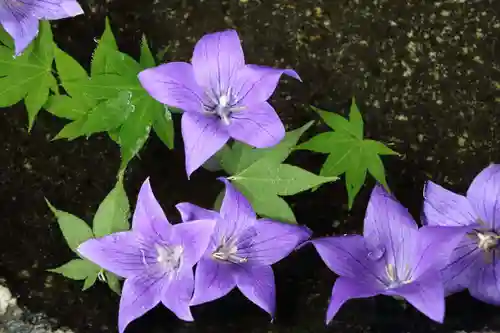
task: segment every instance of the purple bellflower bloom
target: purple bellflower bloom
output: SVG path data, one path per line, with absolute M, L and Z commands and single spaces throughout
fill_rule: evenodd
M 455 194 L 432 182 L 427 183 L 424 194 L 425 198 L 424 209 L 426 224 L 453 227 L 471 226 L 472 230 L 464 236 L 462 240 L 452 253 L 449 264 L 442 272 L 445 289 L 448 294 L 467 289 L 473 297 L 491 304 L 500 305 L 500 245 L 500 165 L 496 164 L 486 168 L 475 177 L 468 190 L 466 196 Z
M 221 178 L 226 187 L 225 196 L 219 213 L 187 203 L 178 204 L 177 207 L 181 214 L 183 221 L 202 219 L 216 219 L 216 224 L 213 235 L 207 250 L 197 266 L 195 276 L 195 289 L 191 305 L 201 304 L 215 300 L 226 295 L 236 286 L 246 297 L 273 317 L 275 310 L 275 288 L 274 275 L 271 266 L 285 257 L 299 245 L 310 237 L 311 233 L 309 228 L 277 222 L 267 219 L 256 219 L 256 215 L 250 204 L 242 194 L 236 190 L 228 180 Z
M 465 233 L 465 229 L 427 226 L 419 228 L 406 209 L 380 186 L 376 186 L 371 195 L 364 222 L 363 236 L 353 235 L 320 238 L 311 241 L 327 266 L 339 276 L 334 285 L 325 321 L 329 323 L 344 303 L 350 299 L 384 295 L 403 298 L 431 319 L 439 322 L 443 321 L 445 312 L 444 291 L 440 273 L 440 269 L 447 264 L 449 256 Z
M 231 138 L 238 140 L 258 148 L 270 147 L 278 143 L 285 135 L 284 126 L 273 108 L 267 101 L 273 93 L 282 74 L 286 74 L 296 79 L 301 80 L 295 71 L 246 64 L 240 40 L 235 30 L 228 30 L 203 36 L 195 46 L 191 64 L 183 62 L 172 62 L 145 70 L 139 74 L 140 81 L 151 96 L 164 104 L 183 109 L 182 124 L 182 133 L 185 147 L 186 169 L 188 176 L 212 156 Z
M 15 43 L 15 54 L 18 55 L 34 40 L 38 33 L 39 25 L 39 20 L 54 20 L 77 16 L 84 13 L 82 9 L 76 0 L 0 0 L 0 22 L 5 30 L 13 39 Z
M 164 214 L 151 189 L 149 180 L 146 180 L 140 191 L 133 218 L 132 231 L 115 233 L 101 238 L 89 240 L 79 245 L 78 252 L 83 256 L 104 268 L 126 279 L 124 283 L 120 302 L 119 315 L 119 332 L 122 333 L 130 322 L 143 315 L 161 302 L 181 319 L 187 321 L 193 321 L 189 306 L 194 287 L 194 279 L 193 268 L 205 251 L 208 245 L 216 221 L 201 220 L 171 225 Z

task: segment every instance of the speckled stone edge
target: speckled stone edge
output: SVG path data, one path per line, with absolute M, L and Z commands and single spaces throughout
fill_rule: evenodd
M 41 313 L 31 313 L 30 311 L 21 309 L 17 304 L 17 299 L 15 298 L 7 287 L 6 281 L 0 277 L 0 333 L 73 333 L 72 330 L 65 328 L 54 328 L 58 326 L 56 321 Z

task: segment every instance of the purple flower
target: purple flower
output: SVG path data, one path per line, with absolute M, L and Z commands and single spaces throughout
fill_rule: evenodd
M 470 226 L 472 231 L 467 234 L 453 252 L 449 264 L 442 272 L 447 294 L 467 289 L 473 297 L 491 304 L 500 305 L 500 249 L 499 245 L 500 235 L 500 165 L 490 165 L 475 177 L 468 190 L 466 196 L 459 195 L 447 190 L 436 184 L 428 182 L 425 189 L 425 196 L 424 211 L 427 224 L 454 227 Z
M 15 45 L 15 52 L 17 56 L 34 40 L 38 33 L 39 20 L 53 20 L 76 16 L 84 13 L 82 9 L 76 0 L 2 0 L 0 3 L 0 21 L 4 29 L 14 39 Z
M 274 274 L 270 266 L 287 256 L 298 245 L 309 238 L 311 233 L 308 228 L 273 221 L 266 219 L 256 219 L 256 215 L 248 201 L 234 188 L 230 182 L 222 178 L 226 186 L 226 190 L 220 213 L 204 209 L 188 203 L 183 203 L 176 205 L 184 221 L 196 219 L 216 219 L 217 223 L 211 240 L 207 250 L 197 266 L 195 276 L 195 289 L 191 305 L 202 304 L 222 297 L 228 293 L 236 286 L 248 299 L 273 316 L 275 309 L 275 291 Z
M 443 322 L 445 306 L 443 286 L 439 270 L 448 262 L 448 257 L 466 231 L 462 228 L 431 227 L 426 226 L 419 229 L 407 210 L 381 187 L 377 186 L 372 192 L 366 213 L 363 236 L 357 235 L 321 238 L 311 241 L 328 267 L 340 276 L 335 282 L 325 321 L 330 322 L 343 304 L 351 298 L 363 298 L 379 295 L 402 297 L 431 319 L 439 322 Z
M 197 169 L 223 146 L 231 137 L 258 148 L 270 147 L 278 143 L 285 135 L 284 126 L 273 108 L 267 101 L 273 93 L 283 73 L 300 80 L 298 74 L 294 71 L 246 64 L 240 40 L 235 30 L 204 35 L 195 46 L 191 64 L 183 62 L 172 62 L 145 70 L 138 75 L 143 86 L 152 97 L 165 104 L 185 110 L 182 119 L 182 133 L 185 146 L 186 168 L 188 176 Z
M 193 321 L 189 306 L 194 286 L 194 279 L 192 267 L 196 264 L 207 248 L 216 221 L 201 220 L 172 225 L 168 221 L 153 194 L 148 180 L 146 180 L 140 191 L 133 218 L 132 231 L 117 233 L 97 239 L 92 239 L 85 242 L 78 248 L 80 254 L 107 270 L 125 278 L 120 304 L 119 315 L 119 331 L 123 332 L 130 322 L 141 316 L 161 302 L 181 319 L 188 321 Z

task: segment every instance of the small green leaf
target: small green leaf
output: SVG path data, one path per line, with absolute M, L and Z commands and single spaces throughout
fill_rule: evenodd
M 349 146 L 354 145 L 359 143 L 359 140 L 343 132 L 328 132 L 324 133 L 321 133 L 302 144 L 296 148 L 306 150 L 322 153 L 333 153 L 340 148 L 338 146 Z
M 129 202 L 123 186 L 122 180 L 120 178 L 112 190 L 106 197 L 100 205 L 93 220 L 93 231 L 96 237 L 101 237 L 116 232 L 129 230 L 130 228 L 128 220 L 130 211 Z
M 349 155 L 349 161 L 350 165 L 346 172 L 346 176 L 345 176 L 348 195 L 348 203 L 349 209 L 351 209 L 356 196 L 359 192 L 365 181 L 366 175 L 366 167 L 363 162 L 363 158 L 362 149 L 360 145 L 354 149 L 355 152 Z
M 54 59 L 54 51 L 53 36 L 50 24 L 48 21 L 42 20 L 39 25 L 39 33 L 37 37 L 34 42 L 34 50 L 32 54 L 34 61 L 39 62 L 41 66 L 44 66 L 48 68 L 51 67 Z
M 290 154 L 305 131 L 307 131 L 311 126 L 315 122 L 311 121 L 297 129 L 287 132 L 283 140 L 273 147 L 260 149 L 256 149 L 243 143 L 237 141 L 232 145 L 231 149 L 227 149 L 223 151 L 221 159 L 221 165 L 226 172 L 233 175 L 247 168 L 256 161 L 265 158 L 270 159 L 279 163 L 283 162 Z
M 363 159 L 367 167 L 368 171 L 379 183 L 383 185 L 385 189 L 389 192 L 390 190 L 386 181 L 385 175 L 385 171 L 384 166 L 381 159 L 380 159 L 379 155 L 364 151 L 364 155 Z
M 265 159 L 261 159 L 240 173 L 229 178 L 235 182 L 246 187 L 253 186 L 259 186 L 264 191 L 271 191 L 279 195 L 293 195 L 324 183 L 337 180 L 337 177 L 325 177 L 316 175 L 298 167 L 285 164 L 280 164 Z
M 118 128 L 126 120 L 130 113 L 134 111 L 134 107 L 130 101 L 131 95 L 128 91 L 123 91 L 115 98 L 101 102 L 101 103 L 87 113 L 85 117 L 79 119 L 65 126 L 61 132 L 57 136 L 57 138 L 67 138 L 69 139 L 80 136 L 89 135 L 99 132 L 106 132 Z M 72 130 L 67 129 L 70 125 Z
M 67 278 L 75 280 L 83 280 L 89 278 L 87 277 L 96 276 L 100 269 L 100 267 L 89 261 L 85 259 L 74 259 L 59 267 L 52 269 L 50 269 L 47 271 L 60 274 Z
M 341 132 L 347 133 L 351 135 L 356 138 L 363 139 L 359 135 L 359 130 L 354 127 L 348 120 L 341 116 L 332 112 L 323 111 L 314 107 L 312 107 L 321 117 L 326 124 L 330 127 L 336 131 Z
M 65 86 L 65 82 L 68 82 L 82 80 L 88 80 L 89 78 L 87 73 L 85 69 L 73 58 L 68 54 L 56 46 L 55 47 L 55 61 L 58 75 L 64 87 L 67 91 L 67 87 Z
M 355 133 L 355 137 L 362 139 L 364 135 L 364 125 L 362 117 L 360 112 L 356 104 L 355 98 L 353 96 L 352 100 L 351 107 L 350 106 L 349 120 Z
M 153 124 L 153 128 L 156 134 L 166 146 L 170 149 L 174 149 L 174 125 L 171 112 L 168 107 L 163 105 L 159 103 L 155 103 L 153 107 L 153 112 L 155 116 Z
M 82 291 L 86 291 L 87 290 L 94 285 L 96 281 L 98 276 L 97 274 L 94 274 L 89 276 L 85 279 L 83 287 L 82 286 Z
M 49 98 L 44 108 L 49 112 L 58 117 L 67 119 L 71 120 L 75 120 L 80 118 L 84 116 L 88 111 L 81 103 L 67 95 L 53 95 L 49 97 Z
M 399 155 L 399 154 L 386 146 L 382 143 L 381 142 L 367 139 L 363 141 L 363 148 L 366 150 L 371 152 L 375 154 L 384 155 Z
M 153 116 L 151 110 L 157 102 L 149 98 L 142 98 L 141 100 L 135 102 L 135 111 L 130 114 L 121 127 L 119 131 L 119 142 L 121 150 L 122 161 L 120 169 L 125 169 L 130 160 L 140 151 L 147 140 L 149 136 Z
M 116 275 L 108 271 L 105 271 L 105 275 L 107 283 L 110 289 L 114 292 L 119 295 L 121 294 L 121 288 L 119 280 Z
M 99 74 L 105 74 L 112 65 L 108 55 L 113 51 L 118 51 L 118 47 L 110 25 L 109 19 L 106 17 L 105 29 L 103 34 L 98 43 L 98 45 L 93 55 L 91 66 L 91 72 L 92 76 Z
M 14 42 L 11 36 L 7 33 L 3 27 L 0 27 L 0 43 L 7 47 L 7 48 L 12 49 L 14 48 Z
M 265 191 L 262 187 L 252 185 L 244 186 L 241 184 L 234 184 L 238 189 L 251 203 L 253 208 L 258 215 L 278 221 L 295 224 L 297 223 L 294 213 L 285 200 L 274 193 L 270 191 Z
M 141 45 L 140 64 L 144 69 L 156 66 L 156 63 L 154 58 L 148 45 L 148 43 L 147 39 L 145 35 L 142 36 Z
M 57 219 L 58 224 L 65 239 L 68 245 L 72 250 L 76 252 L 77 247 L 82 243 L 87 240 L 94 237 L 91 229 L 86 223 L 86 222 L 75 216 L 66 212 L 58 210 L 50 204 L 50 202 L 46 199 L 46 203 Z
M 33 125 L 36 117 L 39 112 L 48 99 L 53 76 L 50 72 L 46 72 L 46 74 L 41 77 L 40 81 L 32 82 L 25 98 L 25 103 L 28 114 L 28 122 L 29 120 L 28 130 L 31 131 Z

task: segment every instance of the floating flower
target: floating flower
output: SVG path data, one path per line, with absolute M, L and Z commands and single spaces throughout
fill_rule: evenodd
M 294 71 L 246 64 L 240 40 L 235 30 L 206 34 L 195 46 L 191 64 L 183 62 L 172 62 L 145 70 L 138 75 L 143 86 L 152 97 L 165 104 L 185 110 L 182 119 L 182 132 L 185 148 L 186 168 L 188 176 L 212 156 L 231 138 L 238 140 L 258 148 L 270 147 L 278 143 L 285 135 L 284 126 L 273 108 L 267 101 L 273 93 L 283 73 L 300 80 L 298 74 Z
M 420 311 L 435 321 L 443 322 L 445 306 L 443 286 L 439 270 L 447 264 L 449 256 L 467 230 L 463 228 L 452 228 L 427 226 L 419 228 L 407 210 L 381 187 L 377 186 L 372 192 L 365 219 L 363 236 L 355 235 L 320 238 L 311 241 L 327 266 L 339 276 L 334 285 L 326 318 L 327 323 L 331 321 L 342 305 L 350 299 L 371 297 L 377 295 L 386 295 L 404 298 Z
M 184 221 L 189 221 L 195 219 L 216 219 L 217 223 L 211 240 L 207 250 L 197 266 L 195 276 L 195 289 L 191 305 L 206 303 L 224 296 L 236 286 L 248 299 L 273 316 L 275 309 L 275 288 L 274 275 L 271 266 L 285 257 L 298 245 L 308 239 L 311 233 L 308 228 L 273 221 L 268 219 L 256 219 L 256 215 L 250 204 L 241 193 L 237 191 L 229 181 L 222 179 L 226 187 L 225 196 L 219 213 L 201 208 L 192 204 L 184 203 L 176 205 Z
M 491 304 L 500 305 L 500 267 L 499 263 L 500 255 L 500 165 L 490 165 L 475 177 L 468 190 L 466 196 L 456 194 L 432 182 L 428 182 L 425 189 L 425 196 L 424 211 L 427 224 L 454 227 L 470 226 L 472 230 L 464 237 L 452 254 L 449 265 L 442 272 L 446 290 L 448 294 L 467 289 L 473 297 Z
M 88 240 L 79 246 L 78 251 L 81 255 L 92 261 L 105 269 L 125 278 L 120 304 L 119 315 L 119 331 L 123 332 L 130 322 L 141 316 L 161 302 L 181 319 L 187 321 L 193 321 L 189 306 L 194 286 L 193 268 L 208 246 L 215 222 L 202 220 L 173 225 L 169 223 L 155 197 L 147 180 L 141 188 L 133 218 L 132 230 L 127 232 L 121 232 L 100 238 Z
M 2 0 L 0 3 L 0 22 L 7 33 L 13 38 L 15 45 L 15 52 L 17 56 L 37 37 L 39 26 L 39 20 L 54 20 L 77 16 L 84 13 L 82 9 L 76 0 Z

